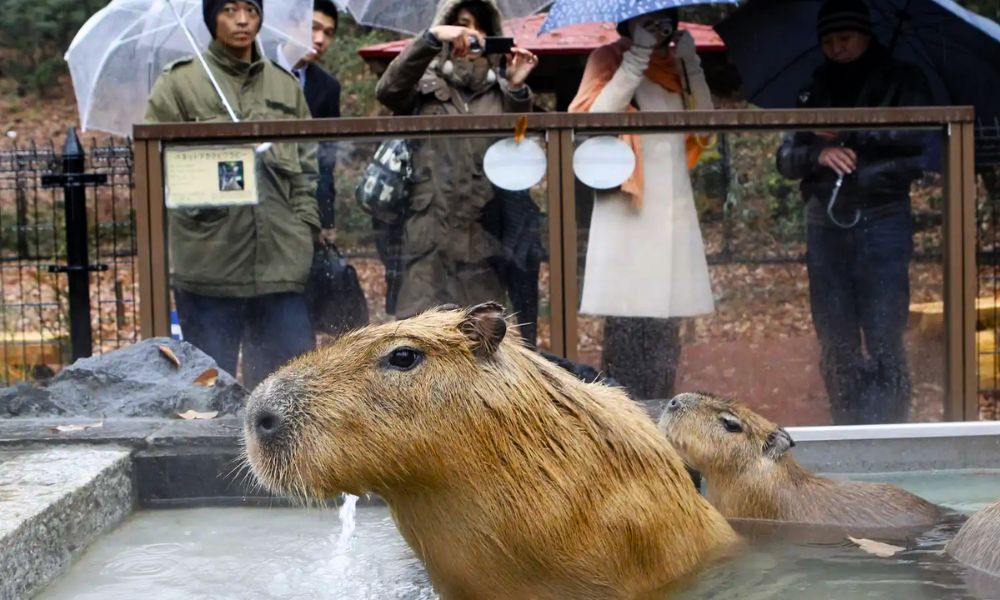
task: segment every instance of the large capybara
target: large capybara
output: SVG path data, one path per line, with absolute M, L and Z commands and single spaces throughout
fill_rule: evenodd
M 993 504 L 974 514 L 962 527 L 954 539 L 950 541 L 946 547 L 946 552 L 962 563 L 996 578 L 1000 577 L 1000 500 Z M 1000 595 L 1000 578 L 994 582 L 997 586 L 995 591 Z
M 667 402 L 659 420 L 658 427 L 674 445 L 686 463 L 706 478 L 706 497 L 729 519 L 764 519 L 821 525 L 873 528 L 905 528 L 934 524 L 942 519 L 943 514 L 937 506 L 896 486 L 888 484 L 833 480 L 815 475 L 800 465 L 788 452 L 795 444 L 785 430 L 739 403 L 701 393 L 684 393 Z
M 360 329 L 288 364 L 262 383 L 248 402 L 245 425 L 247 455 L 255 475 L 270 489 L 308 498 L 327 498 L 339 493 L 376 493 L 386 501 L 405 540 L 426 566 L 432 584 L 445 599 L 655 598 L 674 583 L 739 546 L 739 539 L 728 523 L 693 487 L 680 458 L 647 417 L 618 389 L 582 382 L 509 337 L 502 307 L 490 302 L 467 310 L 436 309 L 406 320 Z

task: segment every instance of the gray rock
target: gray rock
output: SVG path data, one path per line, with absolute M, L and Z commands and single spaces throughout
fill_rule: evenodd
M 31 417 L 57 415 L 62 415 L 65 411 L 51 400 L 51 396 L 47 390 L 27 383 L 20 383 L 11 387 L 0 389 L 0 417 L 14 416 Z
M 218 411 L 222 414 L 235 414 L 243 407 L 247 392 L 231 375 L 221 370 L 212 358 L 190 344 L 168 338 L 153 338 L 101 355 L 79 360 L 61 371 L 43 389 L 25 384 L 0 391 L 0 416 L 30 416 L 53 415 L 84 416 L 100 418 L 117 417 L 173 417 L 177 411 Z M 192 382 L 211 367 L 219 372 L 214 386 L 199 386 Z M 159 351 L 159 345 L 168 346 L 181 362 L 179 369 Z

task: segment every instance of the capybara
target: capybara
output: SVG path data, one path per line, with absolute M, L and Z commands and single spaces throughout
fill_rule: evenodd
M 308 498 L 327 498 L 339 493 L 376 493 L 385 500 L 404 539 L 424 563 L 432 583 L 444 599 L 652 598 L 741 544 L 728 522 L 693 488 L 680 458 L 647 417 L 618 389 L 583 382 L 505 335 L 508 327 L 501 305 L 489 303 L 464 310 L 449 308 L 431 310 L 413 318 L 356 330 L 278 370 L 255 390 L 246 408 L 246 453 L 255 475 L 270 489 Z
M 785 430 L 739 403 L 701 393 L 684 393 L 667 401 L 657 426 L 673 444 L 686 463 L 706 478 L 706 497 L 729 519 L 765 519 L 822 525 L 874 528 L 902 528 L 935 524 L 944 516 L 937 506 L 896 486 L 888 484 L 833 480 L 813 474 L 798 463 L 788 452 L 795 444 Z
M 945 551 L 961 563 L 1000 579 L 1000 500 L 993 504 L 974 514 L 961 528 L 955 538 L 948 543 Z M 998 580 L 996 592 L 1000 593 L 1000 580 Z

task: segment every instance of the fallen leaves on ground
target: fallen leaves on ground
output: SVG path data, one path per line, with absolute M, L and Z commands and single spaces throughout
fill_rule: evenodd
M 182 413 L 181 412 L 175 413 L 181 418 L 185 420 L 204 420 L 211 419 L 217 416 L 219 413 L 218 411 L 200 412 L 189 410 Z
M 218 370 L 214 368 L 209 368 L 198 376 L 193 383 L 200 386 L 211 387 L 215 385 L 218 375 Z
M 168 346 L 164 345 L 158 345 L 158 348 L 161 354 L 171 362 L 176 368 L 180 368 L 181 363 L 179 359 L 175 354 Z
M 859 548 L 868 553 L 883 558 L 889 558 L 906 549 L 905 548 L 864 538 L 855 538 L 848 535 L 848 539 L 859 546 Z
M 54 433 L 63 433 L 80 431 L 84 431 L 90 429 L 99 428 L 103 427 L 103 422 L 95 422 L 97 423 L 59 425 L 49 429 Z

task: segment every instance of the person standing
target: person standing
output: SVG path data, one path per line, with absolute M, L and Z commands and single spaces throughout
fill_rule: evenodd
M 785 133 L 776 157 L 779 173 L 791 179 L 800 179 L 806 214 L 807 265 L 812 318 L 821 349 L 820 367 L 829 399 L 833 421 L 839 425 L 906 421 L 910 402 L 910 381 L 903 339 L 909 308 L 909 264 L 912 251 L 912 226 L 909 195 L 911 183 L 922 175 L 926 135 L 919 131 L 890 131 L 812 132 Z M 874 35 L 869 10 L 863 0 L 827 0 L 819 10 L 816 30 L 825 60 L 797 99 L 802 108 L 828 108 L 922 106 L 931 104 L 931 92 L 925 76 L 917 66 L 894 59 Z
M 492 300 L 503 301 L 506 291 L 494 263 L 504 255 L 500 241 L 482 226 L 483 209 L 494 196 L 494 190 L 483 169 L 483 158 L 492 140 L 486 137 L 434 137 L 417 143 L 412 161 L 414 171 L 402 225 L 400 284 L 394 307 L 397 318 L 406 318 L 438 305 L 451 303 L 466 306 Z M 502 35 L 502 16 L 494 0 L 440 0 L 431 28 L 416 38 L 389 66 L 376 85 L 376 98 L 396 115 L 496 115 L 508 112 L 529 112 L 532 107 L 532 95 L 525 81 L 537 64 L 537 58 L 526 50 L 514 48 L 502 70 L 500 56 L 477 54 L 472 47 L 472 39 L 482 47 L 484 37 Z
M 638 399 L 671 398 L 680 354 L 680 318 L 714 312 L 714 303 L 701 233 L 689 175 L 705 140 L 680 134 L 646 134 L 623 136 L 636 154 L 636 169 L 619 190 L 597 193 L 591 224 L 580 313 L 605 316 L 602 368 Z M 638 16 L 619 24 L 620 41 L 598 48 L 590 55 L 577 96 L 570 105 L 570 112 L 623 112 L 627 110 L 653 111 L 712 110 L 713 104 L 691 34 L 678 29 L 679 20 L 676 8 Z
M 258 146 L 255 157 L 258 205 L 175 209 L 168 211 L 170 265 L 174 297 L 184 338 L 213 357 L 222 369 L 234 374 L 242 345 L 244 385 L 250 389 L 283 363 L 315 346 L 303 292 L 320 226 L 316 199 L 315 144 L 277 143 Z M 295 77 L 259 54 L 256 38 L 262 23 L 262 0 L 203 0 L 203 16 L 213 39 L 203 58 L 220 86 L 217 92 L 200 62 L 193 57 L 168 64 L 151 91 L 145 116 L 146 123 L 231 121 L 218 93 L 223 93 L 241 120 L 306 119 L 310 116 L 305 97 Z
M 335 37 L 339 19 L 336 7 L 331 0 L 314 0 L 312 22 L 312 49 L 293 68 L 293 73 L 298 77 L 303 89 L 312 118 L 340 118 L 340 107 L 341 85 L 335 76 L 319 65 Z M 336 193 L 334 177 L 337 145 L 331 142 L 320 142 L 318 149 L 319 178 L 316 198 L 319 206 L 322 238 L 325 242 L 332 243 L 336 241 L 335 205 Z

